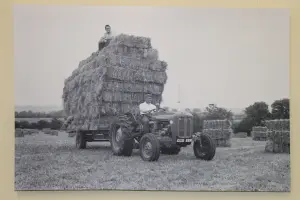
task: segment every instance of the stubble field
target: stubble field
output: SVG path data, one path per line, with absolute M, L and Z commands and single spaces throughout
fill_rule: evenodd
M 123 157 L 113 156 L 110 147 L 110 143 L 88 143 L 87 149 L 81 150 L 76 149 L 74 143 L 74 138 L 69 138 L 66 133 L 60 132 L 58 136 L 53 136 L 40 133 L 36 135 L 29 135 L 22 138 L 16 138 L 15 149 L 15 190 L 67 190 L 100 189 L 153 190 L 232 191 L 290 191 L 290 158 L 289 154 L 272 154 L 264 152 L 265 141 L 254 141 L 250 138 L 232 138 L 232 147 L 219 147 L 213 160 L 208 162 L 195 159 L 191 146 L 182 149 L 179 155 L 171 156 L 165 155 L 161 155 L 159 161 L 151 163 L 142 161 L 139 155 L 139 151 L 135 150 L 132 157 Z

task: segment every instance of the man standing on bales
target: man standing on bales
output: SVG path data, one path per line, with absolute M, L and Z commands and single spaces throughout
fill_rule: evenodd
M 109 42 L 113 39 L 114 35 L 112 34 L 110 25 L 105 25 L 105 31 L 106 31 L 104 35 L 100 40 L 98 43 L 98 49 L 99 51 L 103 49 L 103 48 L 109 44 Z
M 140 114 L 143 116 L 142 119 L 144 130 L 145 133 L 148 133 L 149 131 L 149 120 L 147 116 L 145 115 L 144 114 L 149 111 L 152 110 L 156 109 L 157 107 L 151 103 L 152 101 L 152 95 L 150 94 L 146 94 L 145 97 L 145 102 L 141 103 L 139 106 Z

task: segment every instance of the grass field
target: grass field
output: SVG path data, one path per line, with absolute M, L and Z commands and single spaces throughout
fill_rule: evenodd
M 66 133 L 60 132 L 59 136 L 52 136 L 41 133 L 37 135 L 26 136 L 23 138 L 16 138 L 15 153 L 15 186 L 16 190 L 50 190 L 115 189 L 142 190 L 190 190 L 229 191 L 290 191 L 290 156 L 287 154 L 272 154 L 264 152 L 265 141 L 252 141 L 251 138 L 232 138 L 232 148 L 217 148 L 216 156 L 212 161 L 208 162 L 195 159 L 193 154 L 192 147 L 183 148 L 179 155 L 174 156 L 162 155 L 158 162 L 151 163 L 142 161 L 137 150 L 134 153 L 132 157 L 121 157 L 113 156 L 110 149 L 109 143 L 88 143 L 87 149 L 83 150 L 77 150 L 74 146 L 74 138 L 68 138 Z

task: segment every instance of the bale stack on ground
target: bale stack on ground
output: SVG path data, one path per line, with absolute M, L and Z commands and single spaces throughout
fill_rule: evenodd
M 97 130 L 102 126 L 107 127 L 111 121 L 116 115 L 130 111 L 134 113 L 139 112 L 138 105 L 144 101 L 145 92 L 152 94 L 153 105 L 162 101 L 162 95 L 167 78 L 166 70 L 167 66 L 166 62 L 158 60 L 158 51 L 152 48 L 150 38 L 144 37 L 139 37 L 122 34 L 115 37 L 108 46 L 104 47 L 101 51 L 94 52 L 91 56 L 79 63 L 79 67 L 73 71 L 71 76 L 66 79 L 63 91 L 63 97 L 64 109 L 67 115 L 74 117 L 67 129 Z
M 23 129 L 16 128 L 15 131 L 15 137 L 24 137 L 25 135 L 23 131 L 21 130 Z
M 251 136 L 252 134 L 252 139 L 256 141 L 266 141 L 267 137 L 267 129 L 268 131 L 267 127 L 259 126 L 254 126 L 253 128 L 252 126 Z
M 23 129 L 23 131 L 25 135 L 29 135 L 38 134 L 39 132 L 39 130 L 35 129 Z
M 231 124 L 229 120 L 204 120 L 203 125 L 203 133 L 205 133 L 209 135 L 214 141 L 217 147 L 230 147 L 231 145 L 231 140 L 233 132 L 232 127 L 231 129 Z
M 57 136 L 58 136 L 58 131 L 56 130 L 48 129 L 50 128 L 45 128 L 44 130 L 43 128 L 43 133 L 48 135 Z
M 267 152 L 278 153 L 290 153 L 290 120 L 288 119 L 282 119 L 278 120 L 272 120 L 266 121 L 266 125 L 268 129 L 267 136 L 267 142 L 265 147 L 265 151 Z
M 27 135 L 29 135 L 38 134 L 39 132 L 39 130 L 33 129 L 26 129 L 16 128 L 15 131 L 15 137 L 23 137 Z

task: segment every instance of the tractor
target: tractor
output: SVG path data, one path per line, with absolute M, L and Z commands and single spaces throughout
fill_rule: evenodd
M 118 116 L 115 121 L 111 124 L 109 138 L 112 150 L 114 155 L 123 156 L 131 156 L 134 149 L 139 149 L 142 160 L 151 162 L 152 161 L 158 161 L 160 154 L 176 155 L 180 152 L 181 148 L 185 147 L 193 143 L 193 149 L 195 157 L 198 159 L 209 161 L 214 158 L 216 150 L 216 145 L 210 136 L 204 133 L 193 133 L 193 115 L 189 113 L 177 112 L 169 112 L 162 108 L 157 108 L 144 113 L 149 119 L 149 126 L 150 131 L 146 134 L 143 130 L 142 119 L 142 114 L 134 114 L 129 112 Z

